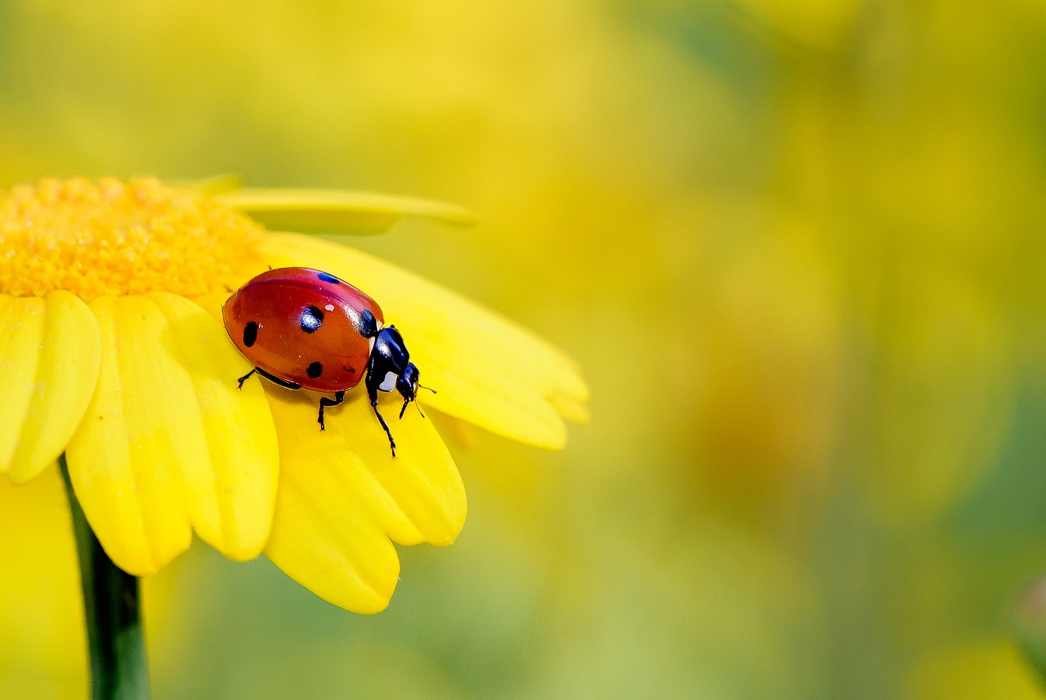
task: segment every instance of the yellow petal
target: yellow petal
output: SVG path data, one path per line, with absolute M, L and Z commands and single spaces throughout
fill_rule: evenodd
M 397 457 L 391 458 L 388 441 L 373 415 L 364 391 L 351 392 L 344 405 L 327 409 L 325 432 L 316 423 L 317 395 L 307 392 L 295 393 L 269 385 L 270 402 L 280 435 L 281 478 L 273 529 L 266 553 L 285 573 L 327 601 L 358 613 L 378 612 L 387 606 L 398 578 L 399 562 L 389 538 L 401 544 L 429 543 L 439 545 L 451 544 L 463 527 L 467 509 L 464 489 L 457 468 L 432 423 L 412 408 L 401 420 L 396 420 L 399 402 L 382 402 L 381 406 L 397 441 Z
M 8 469 L 29 411 L 33 394 L 35 378 L 45 331 L 45 302 L 38 298 L 17 298 L 2 296 L 0 302 L 0 377 L 3 381 L 4 393 L 0 406 L 0 464 Z
M 198 305 L 211 317 L 224 327 L 224 322 L 222 312 L 222 307 L 225 302 L 230 296 L 230 292 L 214 292 L 195 298 L 194 302 Z
M 84 303 L 68 292 L 56 292 L 43 299 L 0 296 L 0 383 L 4 388 L 3 400 L 0 404 L 0 472 L 7 472 L 13 480 L 21 482 L 30 479 L 53 462 L 64 448 L 82 416 L 95 385 L 98 371 L 98 332 L 92 315 Z
M 246 188 L 218 195 L 219 201 L 243 212 L 270 228 L 326 233 L 356 234 L 383 232 L 404 217 L 423 217 L 454 224 L 472 224 L 475 218 L 468 211 L 455 205 L 413 198 L 349 191 Z
M 247 366 L 225 339 L 222 329 L 196 305 L 173 295 L 102 297 L 91 304 L 101 332 L 102 356 L 98 386 L 84 419 L 67 450 L 71 478 L 88 519 L 110 557 L 125 570 L 140 575 L 155 572 L 189 545 L 193 526 L 201 537 L 229 556 L 244 559 L 259 553 L 271 523 L 277 464 L 273 427 L 262 392 L 254 385 L 237 392 L 235 379 Z
M 246 386 L 239 391 L 235 379 L 249 371 L 250 366 L 229 342 L 223 327 L 197 305 L 175 295 L 158 294 L 151 297 L 167 317 L 175 358 L 190 374 L 210 455 L 210 474 L 204 465 L 192 465 L 188 473 L 194 527 L 203 539 L 231 558 L 241 560 L 253 558 L 261 552 L 270 530 L 279 468 L 275 426 L 268 406 L 256 389 Z
M 452 450 L 470 450 L 476 446 L 480 430 L 470 423 L 437 411 L 427 413 L 433 420 L 438 431 L 445 442 Z
M 589 409 L 586 403 L 560 394 L 553 394 L 548 397 L 550 402 L 564 419 L 577 424 L 587 424 L 591 418 Z
M 375 257 L 344 246 L 295 234 L 271 234 L 261 243 L 262 253 L 272 265 L 304 265 L 325 269 L 357 285 L 378 300 L 387 321 L 400 329 L 421 372 L 422 382 L 438 389 L 438 394 L 420 392 L 423 403 L 507 437 L 538 446 L 561 449 L 567 437 L 562 418 L 549 399 L 554 395 L 581 405 L 588 400 L 588 390 L 572 362 L 559 351 L 530 332 L 459 295 Z

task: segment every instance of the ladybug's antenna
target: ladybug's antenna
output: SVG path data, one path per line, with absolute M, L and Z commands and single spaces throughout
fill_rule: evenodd
M 438 393 L 436 389 L 422 385 L 420 383 L 417 383 L 418 388 L 422 388 L 432 392 L 433 394 L 437 394 Z
M 405 399 L 402 406 L 398 417 L 402 420 L 408 405 L 412 401 L 409 399 Z M 415 402 L 417 409 L 423 418 L 427 418 L 424 413 L 421 409 L 420 405 Z

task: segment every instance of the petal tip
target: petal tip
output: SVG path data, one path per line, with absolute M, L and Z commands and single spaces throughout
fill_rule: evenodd
M 264 552 L 265 541 L 258 543 L 242 543 L 226 544 L 220 547 L 216 547 L 225 557 L 237 562 L 247 562 L 255 559 Z
M 17 464 L 12 467 L 7 475 L 10 481 L 16 485 L 22 485 L 34 479 L 49 467 L 55 464 L 54 460 L 42 464 L 23 467 Z
M 591 419 L 591 413 L 586 401 L 580 400 L 576 400 L 572 397 L 568 397 L 561 395 L 553 395 L 548 398 L 549 402 L 562 418 L 574 424 L 585 425 L 589 423 Z
M 132 576 L 141 577 L 152 575 L 157 573 L 173 560 L 188 550 L 191 543 L 191 537 L 187 537 L 185 543 L 180 543 L 160 555 L 153 557 L 148 555 L 144 556 L 139 552 L 110 551 L 104 542 L 100 543 L 107 556 L 121 569 Z
M 350 612 L 367 615 L 376 615 L 386 610 L 391 603 L 392 592 L 386 598 L 376 598 L 364 604 L 360 604 L 356 601 L 351 602 L 344 605 L 338 604 L 338 606 Z
M 317 579 L 312 575 L 296 575 L 287 570 L 276 558 L 272 560 L 292 578 L 320 599 L 343 610 L 358 614 L 373 615 L 383 612 L 390 604 L 399 579 L 398 559 L 395 569 L 387 579 L 379 581 L 371 580 L 363 581 L 353 573 L 344 579 L 335 574 L 326 580 Z

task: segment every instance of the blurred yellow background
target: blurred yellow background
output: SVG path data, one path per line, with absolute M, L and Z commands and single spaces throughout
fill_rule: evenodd
M 1043 698 L 1012 643 L 1008 617 L 1015 595 L 1046 567 L 1044 240 L 1046 153 L 1046 4 L 1032 0 L 995 3 L 740 0 L 707 3 L 651 1 L 356 3 L 205 2 L 73 3 L 0 1 L 0 179 L 7 184 L 48 175 L 152 175 L 182 179 L 236 171 L 256 185 L 349 187 L 440 198 L 470 206 L 483 222 L 470 230 L 405 223 L 386 236 L 350 241 L 481 300 L 556 341 L 580 361 L 593 388 L 592 421 L 573 431 L 567 452 L 548 454 L 447 425 L 470 496 L 470 520 L 454 548 L 406 548 L 399 590 L 386 614 L 363 618 L 327 606 L 261 560 L 242 566 L 199 546 L 144 586 L 155 697 L 556 698 L 580 697 L 827 698 Z M 1 484 L 0 697 L 65 698 L 84 692 L 85 665 L 74 560 L 57 476 L 23 488 Z

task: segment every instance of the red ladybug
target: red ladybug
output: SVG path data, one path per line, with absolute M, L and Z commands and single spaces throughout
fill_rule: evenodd
M 400 417 L 416 396 L 420 371 L 409 359 L 409 352 L 395 326 L 384 326 L 384 317 L 378 304 L 364 292 L 331 274 L 310 268 L 281 268 L 267 271 L 253 278 L 226 301 L 223 307 L 223 319 L 228 334 L 243 355 L 256 366 L 237 381 L 240 387 L 255 372 L 283 387 L 295 390 L 302 388 L 332 394 L 334 399 L 320 398 L 318 418 L 321 430 L 325 428 L 324 408 L 342 404 L 346 391 L 364 380 L 373 412 L 386 433 L 395 457 L 395 440 L 377 405 L 377 391 L 392 391 L 392 382 L 404 399 Z

